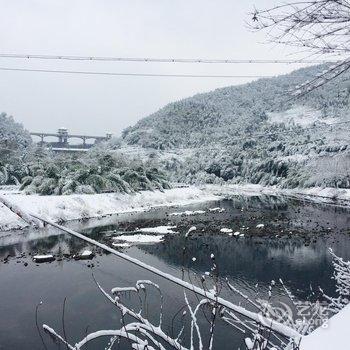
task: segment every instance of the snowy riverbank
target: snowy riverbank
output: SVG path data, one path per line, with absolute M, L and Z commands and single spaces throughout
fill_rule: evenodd
M 26 212 L 36 214 L 48 219 L 58 222 L 87 218 L 101 217 L 105 215 L 136 211 L 142 211 L 159 206 L 177 206 L 220 199 L 224 197 L 237 196 L 279 195 L 308 200 L 321 203 L 327 203 L 350 206 L 350 189 L 319 188 L 301 189 L 282 189 L 275 187 L 264 187 L 260 185 L 246 184 L 248 185 L 227 185 L 223 186 L 213 185 L 207 185 L 200 187 L 192 186 L 161 191 L 145 191 L 133 194 L 108 193 L 104 194 L 84 195 L 48 196 L 24 195 L 12 188 L 7 191 L 3 187 L 0 191 L 0 195 Z M 25 228 L 28 224 L 1 203 L 0 206 L 0 231 Z
M 3 191 L 1 193 L 8 201 L 17 206 L 27 213 L 32 213 L 56 222 L 60 222 L 85 218 L 101 217 L 105 215 L 136 211 L 144 211 L 159 206 L 179 206 L 201 202 L 216 200 L 221 199 L 210 191 L 202 190 L 196 187 L 189 187 L 187 188 L 177 188 L 163 191 L 145 191 L 133 194 L 108 193 L 104 194 L 84 195 L 50 196 L 26 195 Z M 3 231 L 14 229 L 20 229 L 28 226 L 28 224 L 2 204 L 0 204 L 0 230 Z
M 219 195 L 225 196 L 229 195 L 233 196 L 238 195 L 250 196 L 265 195 L 279 195 L 307 200 L 320 203 L 325 203 L 349 206 L 350 208 L 350 189 L 334 188 L 320 188 L 322 187 L 306 188 L 284 189 L 277 187 L 266 187 L 259 185 L 249 184 L 238 185 L 226 185 L 222 186 L 216 185 L 207 185 L 206 190 Z

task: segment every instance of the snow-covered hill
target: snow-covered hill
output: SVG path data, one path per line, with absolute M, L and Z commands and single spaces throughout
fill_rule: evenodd
M 341 77 L 297 100 L 292 100 L 288 92 L 301 83 L 325 69 L 324 65 L 300 69 L 284 76 L 268 79 L 262 79 L 248 84 L 223 88 L 207 93 L 197 95 L 168 105 L 123 132 L 124 153 L 128 147 L 146 150 L 155 158 L 159 157 L 160 164 L 167 170 L 175 181 L 192 183 L 205 182 L 213 183 L 230 182 L 238 183 L 249 182 L 265 185 L 279 185 L 285 187 L 308 187 L 321 186 L 350 188 L 350 148 L 349 144 L 350 110 L 350 74 Z

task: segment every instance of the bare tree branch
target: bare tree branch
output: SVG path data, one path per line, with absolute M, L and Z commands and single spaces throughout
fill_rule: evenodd
M 270 8 L 262 10 L 256 10 L 251 14 L 252 18 L 252 22 L 249 26 L 254 30 L 266 30 L 270 42 L 276 43 L 303 49 L 309 52 L 313 55 L 335 55 L 339 57 L 339 61 L 325 70 L 322 74 L 307 82 L 297 87 L 293 92 L 294 96 L 300 97 L 321 86 L 341 75 L 350 69 L 350 2 L 347 0 L 312 0 L 308 1 L 295 1 Z

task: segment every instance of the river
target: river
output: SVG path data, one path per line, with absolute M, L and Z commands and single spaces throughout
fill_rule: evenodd
M 83 233 L 101 242 L 111 245 L 114 236 L 122 232 L 134 233 L 140 228 L 165 225 L 174 226 L 175 234 L 167 234 L 162 243 L 130 246 L 122 251 L 164 271 L 198 284 L 202 275 L 206 276 L 212 267 L 211 253 L 215 256 L 220 282 L 227 281 L 252 298 L 267 299 L 271 281 L 282 279 L 297 300 L 303 302 L 318 298 L 314 291 L 321 286 L 328 295 L 335 295 L 332 261 L 327 249 L 332 248 L 336 254 L 350 260 L 350 210 L 341 207 L 312 203 L 272 196 L 252 197 L 234 197 L 220 201 L 175 208 L 160 208 L 141 213 L 133 213 L 109 216 L 104 218 L 66 223 L 66 226 Z M 164 299 L 164 327 L 170 334 L 180 328 L 179 312 L 184 306 L 184 295 L 182 289 L 112 255 L 101 251 L 56 229 L 47 227 L 41 230 L 26 229 L 26 230 L 0 233 L 0 349 L 19 349 L 23 350 L 44 349 L 43 340 L 47 349 L 58 349 L 59 345 L 40 329 L 44 322 L 63 335 L 62 312 L 65 297 L 65 327 L 67 339 L 73 344 L 83 338 L 86 333 L 102 329 L 120 329 L 120 314 L 105 298 L 97 288 L 94 278 L 108 291 L 112 288 L 132 286 L 140 279 L 149 279 L 160 285 Z M 244 349 L 244 335 L 218 320 L 215 330 L 214 349 Z M 155 320 L 159 317 L 159 299 L 157 293 L 148 291 L 145 311 L 150 319 Z M 277 283 L 272 292 L 271 303 L 288 302 L 285 291 Z M 41 253 L 55 254 L 55 262 L 36 264 L 31 256 Z M 75 260 L 71 256 L 88 248 L 94 251 L 95 257 L 90 260 Z M 222 296 L 235 303 L 244 302 L 238 296 L 223 287 Z M 108 341 L 102 339 L 90 343 L 87 349 L 104 349 Z M 208 325 L 204 314 L 200 321 L 204 341 L 208 341 Z M 223 228 L 239 231 L 241 236 L 219 232 Z M 194 215 L 171 215 L 171 213 L 187 211 L 200 211 Z M 137 300 L 126 295 L 125 301 L 136 307 Z M 40 302 L 37 320 L 42 339 L 36 325 L 35 309 Z M 192 225 L 197 228 L 186 239 L 185 234 Z M 128 349 L 126 343 L 121 343 L 119 349 Z M 196 303 L 195 296 L 189 295 L 191 302 Z M 221 211 L 209 211 L 214 208 L 221 208 Z

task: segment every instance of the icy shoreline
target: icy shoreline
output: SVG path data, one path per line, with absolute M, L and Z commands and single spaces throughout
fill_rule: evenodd
M 28 195 L 8 193 L 2 191 L 2 195 L 10 202 L 28 213 L 36 214 L 44 218 L 57 222 L 61 222 L 86 218 L 94 218 L 114 214 L 141 211 L 145 211 L 155 207 L 168 206 L 180 206 L 210 201 L 218 200 L 222 197 L 196 187 L 189 187 L 187 188 L 176 188 L 162 191 L 144 191 L 133 194 L 107 193 L 103 194 L 84 195 L 48 196 Z M 0 203 L 0 231 L 4 231 L 16 229 L 21 229 L 28 226 L 26 222 L 12 212 L 4 205 Z
M 24 195 L 11 188 L 9 192 L 1 188 L 0 194 L 10 202 L 28 213 L 37 214 L 45 218 L 58 222 L 70 221 L 85 218 L 94 218 L 108 215 L 138 211 L 144 211 L 161 206 L 183 206 L 189 204 L 218 200 L 228 196 L 240 196 L 278 195 L 311 201 L 317 203 L 335 204 L 350 207 L 350 189 L 323 188 L 295 189 L 282 189 L 275 187 L 264 187 L 260 185 L 247 184 L 245 185 L 227 185 L 223 186 L 213 185 L 206 185 L 199 187 L 194 186 L 170 189 L 163 192 L 157 191 L 145 191 L 133 194 L 107 193 L 103 194 L 83 195 L 51 196 Z M 0 231 L 4 231 L 23 228 L 29 225 L 1 203 L 0 205 Z
M 350 206 L 350 189 L 334 188 L 323 188 L 319 187 L 307 188 L 283 189 L 278 187 L 265 187 L 261 185 L 250 184 L 226 185 L 222 186 L 216 185 L 208 185 L 204 187 L 210 192 L 221 196 L 230 195 L 256 196 L 261 195 L 278 195 L 311 201 L 318 203 L 335 204 L 337 205 Z

